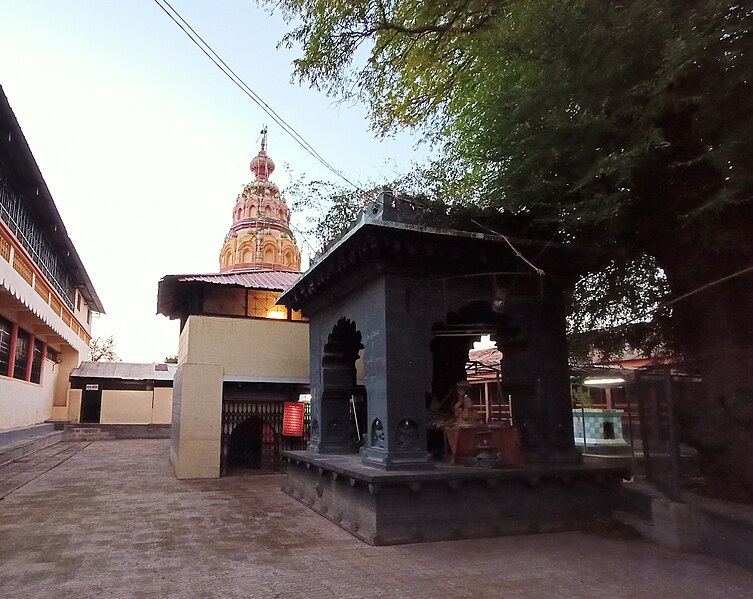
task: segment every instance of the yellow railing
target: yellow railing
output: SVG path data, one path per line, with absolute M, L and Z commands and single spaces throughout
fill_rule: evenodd
M 33 285 L 34 277 L 32 268 L 30 264 L 22 255 L 15 251 L 13 259 L 13 267 L 29 285 Z
M 56 294 L 45 281 L 43 276 L 35 273 L 32 265 L 15 244 L 5 234 L 0 228 L 0 256 L 9 263 L 11 259 L 11 247 L 14 247 L 12 266 L 19 274 L 51 308 L 54 313 L 62 318 L 63 322 L 88 345 L 91 341 L 91 337 L 70 311 L 57 299 Z
M 0 233 L 0 256 L 8 262 L 10 261 L 10 250 L 11 246 L 9 241 Z

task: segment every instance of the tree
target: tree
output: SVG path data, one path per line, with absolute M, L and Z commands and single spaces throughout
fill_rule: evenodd
M 734 0 L 692 0 L 658 3 L 653 0 L 452 0 L 437 3 L 412 0 L 354 0 L 350 2 L 283 0 L 277 4 L 295 25 L 283 42 L 303 47 L 294 69 L 301 79 L 329 92 L 359 96 L 369 103 L 375 129 L 383 135 L 403 126 L 420 128 L 428 139 L 445 149 L 437 167 L 451 165 L 464 173 L 457 185 L 474 193 L 464 196 L 490 210 L 530 215 L 537 228 L 548 228 L 553 238 L 605 249 L 592 268 L 652 259 L 665 274 L 672 308 L 670 321 L 675 347 L 701 368 L 707 389 L 703 401 L 682 405 L 686 439 L 699 448 L 704 472 L 720 493 L 753 499 L 753 266 L 753 112 L 748 108 L 753 78 L 753 9 Z
M 115 350 L 115 344 L 113 335 L 108 337 L 96 337 L 92 338 L 89 348 L 89 360 L 93 362 L 117 362 L 121 361 Z
M 169 364 L 177 364 L 178 362 L 178 357 L 177 355 L 173 355 L 171 356 L 166 356 L 164 359 L 164 363 Z

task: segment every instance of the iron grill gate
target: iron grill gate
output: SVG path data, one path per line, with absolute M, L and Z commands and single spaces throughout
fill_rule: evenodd
M 683 471 L 681 459 L 680 441 L 681 431 L 677 412 L 680 405 L 691 400 L 694 395 L 703 392 L 698 378 L 673 372 L 666 368 L 662 371 L 636 372 L 635 376 L 634 391 L 638 401 L 642 447 L 646 477 L 661 491 L 671 499 L 681 501 L 681 484 L 687 473 Z
M 284 450 L 305 450 L 309 440 L 310 418 L 310 404 L 305 402 L 304 417 L 304 429 L 302 437 L 282 436 L 282 426 L 285 401 L 260 401 L 225 399 L 223 403 L 221 444 L 221 475 L 244 473 L 264 474 L 280 472 L 284 469 L 279 453 Z M 238 432 L 246 432 L 242 437 Z

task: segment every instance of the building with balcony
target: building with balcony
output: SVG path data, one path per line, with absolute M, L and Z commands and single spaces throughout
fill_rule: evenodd
M 0 86 L 0 431 L 23 428 L 51 420 L 65 421 L 79 418 L 68 404 L 69 375 L 88 355 L 93 313 L 103 313 L 104 309 L 84 266 L 69 236 L 51 195 L 7 98 Z

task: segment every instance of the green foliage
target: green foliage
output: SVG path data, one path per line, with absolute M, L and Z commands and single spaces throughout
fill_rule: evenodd
M 582 407 L 587 409 L 593 407 L 593 399 L 588 390 L 582 387 L 572 387 L 571 392 L 571 401 L 574 408 L 578 408 Z
M 753 111 L 749 110 L 753 79 L 753 9 L 734 0 L 687 0 L 683 2 L 604 0 L 446 0 L 437 3 L 414 0 L 282 0 L 273 2 L 295 26 L 282 43 L 302 48 L 294 70 L 300 79 L 340 97 L 359 96 L 370 105 L 374 128 L 384 135 L 400 127 L 416 127 L 443 152 L 439 161 L 415 175 L 425 186 L 423 195 L 452 204 L 473 204 L 492 212 L 519 216 L 511 233 L 579 243 L 596 248 L 591 269 L 610 280 L 609 289 L 627 295 L 619 306 L 613 295 L 575 293 L 574 297 L 603 315 L 591 318 L 591 324 L 604 326 L 634 312 L 625 306 L 655 303 L 667 294 L 667 284 L 650 275 L 645 283 L 623 274 L 647 259 L 657 261 L 674 293 L 680 293 L 753 262 L 753 151 Z M 341 230 L 324 219 L 320 225 L 330 232 Z M 332 206 L 351 215 L 337 200 Z
M 164 359 L 164 363 L 167 364 L 177 364 L 178 362 L 178 357 L 177 355 L 173 355 L 171 356 L 166 356 Z
M 652 258 L 644 257 L 627 263 L 611 263 L 601 270 L 584 275 L 576 284 L 571 293 L 569 314 L 567 322 L 571 359 L 579 363 L 598 361 L 611 361 L 629 352 L 650 356 L 663 352 L 670 343 L 667 322 L 669 311 L 660 308 L 662 303 L 668 300 L 669 290 L 665 275 Z
M 374 127 L 385 134 L 401 126 L 421 127 L 430 139 L 443 142 L 447 156 L 462 166 L 470 187 L 476 187 L 481 204 L 513 211 L 532 211 L 565 239 L 604 237 L 603 223 L 612 225 L 609 243 L 634 253 L 657 255 L 663 248 L 656 231 L 665 226 L 683 227 L 693 235 L 691 224 L 750 199 L 753 154 L 747 151 L 753 132 L 753 116 L 748 108 L 752 53 L 750 9 L 734 1 L 695 0 L 657 3 L 653 0 L 448 0 L 433 3 L 413 0 L 326 2 L 319 0 L 284 0 L 275 3 L 296 26 L 283 43 L 302 46 L 303 55 L 295 64 L 296 74 L 303 80 L 337 95 L 357 94 L 371 104 Z

